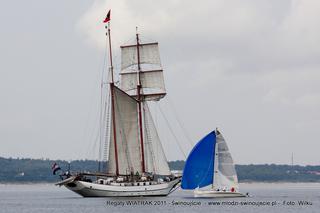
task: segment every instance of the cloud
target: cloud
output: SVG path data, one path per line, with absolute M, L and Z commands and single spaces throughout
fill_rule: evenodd
M 177 0 L 147 1 L 112 0 L 106 1 L 96 0 L 80 20 L 77 26 L 79 30 L 89 44 L 102 50 L 105 46 L 105 30 L 102 21 L 108 9 L 112 8 L 112 40 L 116 55 L 120 55 L 117 47 L 134 37 L 136 25 L 143 39 L 151 38 L 160 42 L 161 57 L 164 64 L 168 90 L 175 99 L 187 126 L 194 138 L 199 138 L 214 125 L 222 125 L 229 133 L 232 145 L 240 150 L 244 147 L 251 147 L 257 151 L 272 151 L 276 144 L 281 150 L 294 149 L 299 146 L 304 133 L 310 144 L 317 137 L 315 124 L 319 124 L 320 118 L 317 111 L 319 107 L 320 81 L 320 29 L 317 25 L 320 21 L 320 2 L 315 0 L 263 0 L 259 1 L 251 0 L 216 0 L 190 1 Z M 254 154 L 247 154 L 247 158 L 239 157 L 243 163 L 255 158 Z M 312 162 L 316 153 L 309 153 L 305 162 Z M 261 154 L 261 163 L 269 160 L 268 154 Z M 265 129 L 273 129 L 273 135 L 265 136 Z M 284 160 L 283 153 L 279 151 L 275 158 Z M 200 113 L 190 113 L 190 109 L 199 109 Z M 249 137 L 245 130 L 251 130 Z M 238 143 L 232 144 L 232 140 Z
M 292 0 L 278 1 L 274 0 L 270 1 L 225 1 L 221 0 L 196 2 L 192 1 L 167 0 L 159 2 L 147 1 L 132 2 L 127 0 L 115 1 L 107 1 L 95 0 L 91 7 L 80 20 L 78 26 L 90 42 L 100 48 L 105 48 L 104 28 L 101 21 L 105 15 L 108 7 L 112 9 L 112 31 L 115 48 L 134 35 L 136 25 L 138 26 L 142 35 L 151 36 L 167 41 L 166 46 L 170 45 L 173 50 L 174 58 L 174 63 L 183 63 L 187 59 L 191 59 L 196 62 L 215 60 L 228 60 L 234 64 L 234 70 L 242 68 L 248 71 L 268 70 L 281 67 L 298 66 L 306 64 L 318 64 L 319 52 L 317 45 L 320 41 L 320 30 L 317 26 L 319 18 L 318 14 L 320 3 L 316 1 L 296 1 Z

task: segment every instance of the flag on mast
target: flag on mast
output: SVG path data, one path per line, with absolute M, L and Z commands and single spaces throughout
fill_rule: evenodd
M 58 170 L 62 170 L 61 169 L 57 163 L 55 161 L 54 164 L 52 166 L 53 175 L 56 175 L 56 173 Z
M 103 22 L 104 23 L 108 23 L 110 21 L 111 17 L 111 10 L 109 10 L 106 17 Z

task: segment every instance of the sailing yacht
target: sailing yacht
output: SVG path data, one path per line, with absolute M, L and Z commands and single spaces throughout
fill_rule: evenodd
M 150 111 L 148 103 L 152 101 L 159 101 L 165 97 L 166 93 L 159 51 L 157 42 L 147 43 L 142 43 L 137 32 L 135 38 L 135 43 L 128 45 L 121 46 L 121 58 L 120 85 L 115 84 L 113 71 L 110 26 L 109 21 L 108 32 L 110 64 L 109 71 L 111 75 L 111 80 L 109 84 L 110 100 L 110 116 L 109 123 L 110 129 L 109 133 L 108 154 L 107 170 L 105 172 L 93 173 L 83 173 L 69 174 L 61 181 L 55 185 L 63 186 L 85 197 L 134 196 L 166 196 L 178 187 L 181 181 L 181 176 L 173 175 L 169 168 L 165 154 Z
M 194 189 L 194 197 L 215 197 L 219 198 L 226 197 L 245 197 L 246 195 L 239 193 L 239 187 L 238 180 L 234 164 L 226 142 L 221 133 L 217 129 L 211 132 L 198 142 L 190 153 L 188 157 L 183 171 L 181 188 L 186 190 Z

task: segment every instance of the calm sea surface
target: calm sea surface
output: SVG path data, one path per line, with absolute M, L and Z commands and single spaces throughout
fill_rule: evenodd
M 255 183 L 249 184 L 240 184 L 240 188 L 242 192 L 248 192 L 252 196 L 247 198 L 217 199 L 199 199 L 193 198 L 192 192 L 188 191 L 177 190 L 167 197 L 137 198 L 83 198 L 62 187 L 57 187 L 52 184 L 27 184 L 23 185 L 5 184 L 0 184 L 0 213 L 45 213 L 49 212 L 70 213 L 77 213 L 90 212 L 94 213 L 107 212 L 161 212 L 233 212 L 242 213 L 261 212 L 265 213 L 282 212 L 290 212 L 294 213 L 303 212 L 320 212 L 320 183 L 283 183 L 267 184 Z

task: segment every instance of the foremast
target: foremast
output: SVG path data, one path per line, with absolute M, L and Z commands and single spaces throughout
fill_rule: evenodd
M 115 172 L 118 177 L 119 173 L 119 164 L 118 159 L 117 140 L 116 125 L 115 110 L 115 106 L 114 87 L 114 75 L 113 66 L 112 53 L 111 38 L 110 19 L 110 10 L 108 14 L 109 18 L 109 19 L 106 26 L 108 32 L 107 33 L 109 48 L 109 58 L 110 62 L 109 71 L 111 75 L 111 80 L 109 84 L 110 85 L 111 99 L 111 103 L 112 123 L 113 129 L 112 127 L 113 133 L 113 140 L 114 144 L 115 160 L 116 170 Z

